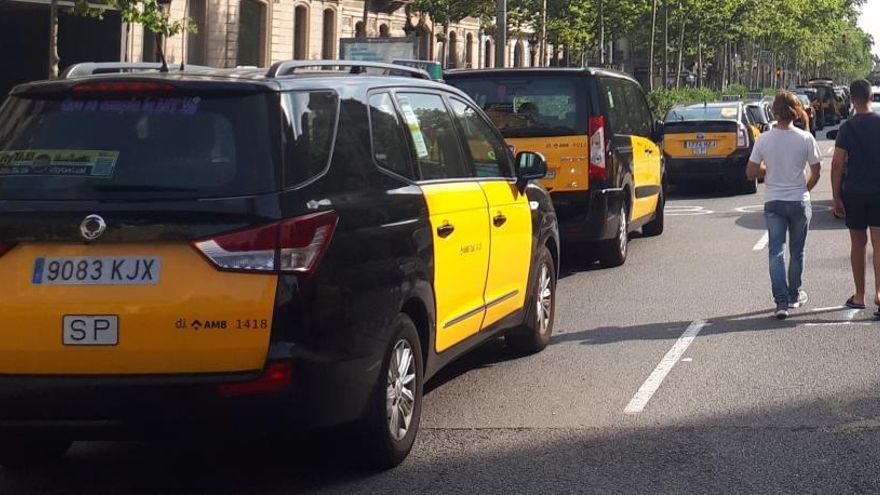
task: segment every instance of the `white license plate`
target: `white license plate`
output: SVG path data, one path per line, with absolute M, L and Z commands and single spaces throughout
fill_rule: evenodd
M 686 141 L 685 145 L 687 149 L 693 150 L 693 153 L 697 155 L 704 155 L 708 153 L 708 151 L 716 146 L 716 141 Z
M 128 257 L 40 257 L 35 259 L 32 280 L 34 285 L 154 285 L 158 283 L 161 267 L 161 257 L 130 256 Z
M 114 315 L 64 315 L 63 320 L 63 345 L 72 345 L 111 346 L 117 345 L 119 341 L 118 324 L 118 316 Z

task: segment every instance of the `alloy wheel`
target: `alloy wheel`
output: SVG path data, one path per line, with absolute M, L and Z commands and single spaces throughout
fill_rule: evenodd
M 541 268 L 538 287 L 537 308 L 536 312 L 538 320 L 540 334 L 543 335 L 549 330 L 551 321 L 553 298 L 551 283 L 552 285 L 552 276 L 548 264 L 544 263 Z
M 412 420 L 415 403 L 416 371 L 413 350 L 408 340 L 402 339 L 397 342 L 392 351 L 388 371 L 386 401 L 386 409 L 390 433 L 395 440 L 399 441 L 405 437 L 409 431 Z

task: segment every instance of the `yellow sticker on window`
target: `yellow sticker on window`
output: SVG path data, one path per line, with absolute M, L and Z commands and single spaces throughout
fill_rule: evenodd
M 119 155 L 119 151 L 91 150 L 57 150 L 31 149 L 4 151 L 0 152 L 0 176 L 74 176 L 104 178 L 111 178 Z
M 738 112 L 736 107 L 725 107 L 721 109 L 721 116 L 725 118 L 734 118 L 737 116 Z

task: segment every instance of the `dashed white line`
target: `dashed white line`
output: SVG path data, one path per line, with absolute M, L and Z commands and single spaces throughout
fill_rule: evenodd
M 753 251 L 760 251 L 764 249 L 767 245 L 769 241 L 769 235 L 766 231 L 758 241 L 757 241 L 753 247 Z
M 708 324 L 706 321 L 698 320 L 690 324 L 672 347 L 661 360 L 653 371 L 638 390 L 624 410 L 624 414 L 638 414 L 642 412 L 654 394 L 659 388 L 665 378 L 678 361 L 701 330 L 704 327 Z
M 830 146 L 826 151 L 825 155 L 828 156 L 832 156 L 834 151 L 835 146 Z

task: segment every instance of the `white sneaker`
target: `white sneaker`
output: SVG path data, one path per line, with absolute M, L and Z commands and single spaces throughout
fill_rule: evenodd
M 799 292 L 797 301 L 789 303 L 789 308 L 795 309 L 799 308 L 803 306 L 808 302 L 809 298 L 808 294 L 804 290 L 800 290 Z
M 786 319 L 789 315 L 788 307 L 785 303 L 780 303 L 777 307 L 773 315 L 778 319 L 782 320 Z

